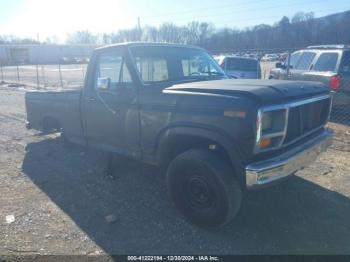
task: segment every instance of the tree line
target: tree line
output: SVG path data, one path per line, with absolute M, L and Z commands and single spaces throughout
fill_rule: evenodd
M 269 49 L 280 48 L 297 48 L 317 44 L 350 44 L 350 32 L 347 27 L 350 23 L 350 11 L 331 15 L 319 18 L 314 18 L 313 12 L 306 13 L 302 12 L 298 12 L 291 18 L 284 16 L 277 22 L 272 25 L 261 24 L 241 30 L 233 28 L 215 28 L 214 24 L 206 22 L 200 22 L 194 21 L 182 26 L 177 25 L 171 22 L 161 24 L 159 27 L 146 25 L 142 26 L 138 25 L 133 28 L 120 30 L 112 33 L 108 33 L 94 34 L 89 31 L 77 31 L 67 36 L 66 44 L 108 44 L 138 41 L 176 43 L 197 45 L 212 50 L 222 51 L 235 50 Z M 32 39 L 23 39 L 12 37 L 0 37 L 0 44 L 11 44 L 15 43 L 26 44 L 34 44 L 39 42 Z M 42 43 L 54 43 L 53 39 L 48 39 Z

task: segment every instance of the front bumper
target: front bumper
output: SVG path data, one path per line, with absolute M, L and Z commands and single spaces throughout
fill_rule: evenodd
M 249 189 L 253 189 L 261 187 L 283 178 L 290 175 L 314 162 L 319 154 L 327 149 L 332 144 L 333 132 L 331 129 L 325 129 L 322 133 L 302 145 L 296 147 L 277 157 L 250 164 L 246 166 L 246 187 Z

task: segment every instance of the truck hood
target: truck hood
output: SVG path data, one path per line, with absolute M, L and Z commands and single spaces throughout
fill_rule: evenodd
M 318 82 L 304 81 L 269 80 L 227 79 L 221 80 L 204 81 L 180 84 L 177 84 L 167 88 L 163 91 L 167 92 L 174 92 L 178 93 L 179 91 L 183 92 L 200 93 L 207 93 L 232 96 L 246 96 L 265 104 L 288 101 L 295 99 L 299 99 L 316 95 L 329 93 L 329 89 L 323 84 Z

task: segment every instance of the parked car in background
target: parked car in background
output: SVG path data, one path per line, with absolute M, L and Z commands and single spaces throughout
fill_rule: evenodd
M 350 45 L 320 45 L 318 46 L 310 46 L 305 49 L 299 50 L 291 54 L 288 71 L 288 61 L 285 63 L 276 63 L 276 68 L 271 70 L 268 78 L 272 79 L 305 80 L 310 81 L 319 81 L 327 85 L 333 92 L 333 104 L 335 108 L 340 107 L 350 107 Z
M 88 63 L 89 62 L 89 58 L 85 57 L 75 57 L 74 60 L 75 63 L 80 64 Z
M 278 61 L 279 59 L 279 55 L 277 54 L 265 54 L 261 59 L 261 61 L 268 62 L 274 61 Z
M 62 57 L 59 61 L 60 64 L 74 64 L 75 62 L 74 58 L 70 57 Z
M 286 62 L 286 61 L 288 58 L 288 53 L 286 52 L 284 53 L 280 53 L 279 55 L 279 59 L 277 59 L 281 62 Z
M 89 58 L 87 57 L 62 57 L 59 62 L 62 64 L 78 64 L 89 63 Z
M 259 61 L 257 59 L 249 57 L 227 56 L 217 56 L 219 57 L 214 57 L 221 67 L 226 73 L 228 75 L 234 78 L 253 79 L 260 79 L 261 77 L 261 70 Z

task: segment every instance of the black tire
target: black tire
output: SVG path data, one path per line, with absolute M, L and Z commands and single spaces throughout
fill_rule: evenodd
M 242 190 L 236 178 L 232 167 L 213 152 L 209 151 L 193 149 L 185 152 L 175 158 L 170 164 L 167 171 L 167 184 L 170 196 L 176 207 L 189 222 L 198 226 L 206 228 L 216 228 L 224 225 L 230 222 L 236 215 L 240 208 L 242 200 Z

